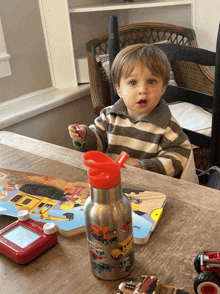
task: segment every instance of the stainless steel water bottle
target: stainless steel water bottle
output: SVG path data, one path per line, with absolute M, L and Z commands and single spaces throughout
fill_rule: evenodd
M 115 162 L 105 154 L 98 151 L 89 151 L 83 155 L 83 161 L 86 166 L 90 167 L 88 174 L 90 189 L 90 195 L 86 201 L 84 210 L 85 216 L 87 240 L 92 272 L 96 277 L 106 280 L 115 280 L 123 278 L 130 274 L 133 269 L 134 261 L 133 235 L 132 224 L 132 213 L 130 203 L 126 196 L 122 194 L 120 169 L 129 156 L 129 155 L 123 151 Z

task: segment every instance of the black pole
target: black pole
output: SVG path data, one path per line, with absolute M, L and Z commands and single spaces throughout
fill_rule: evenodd
M 215 72 L 214 93 L 213 119 L 212 120 L 212 129 L 211 162 L 211 167 L 216 166 L 220 167 L 220 22 L 218 32 L 216 48 L 216 57 Z M 219 171 L 215 170 L 211 170 L 210 172 L 210 176 L 208 181 L 207 186 L 219 190 Z
M 213 112 L 212 131 L 212 141 L 211 162 L 211 166 L 216 165 L 220 167 L 220 24 L 219 22 L 219 27 L 217 40 L 216 49 L 216 61 L 215 72 L 214 93 L 214 105 Z

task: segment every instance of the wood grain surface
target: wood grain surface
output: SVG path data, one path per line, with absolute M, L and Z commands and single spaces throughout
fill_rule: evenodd
M 131 167 L 121 170 L 122 186 L 126 188 L 146 190 L 164 193 L 167 197 L 167 203 L 160 221 L 155 231 L 151 236 L 147 244 L 143 245 L 135 245 L 135 268 L 131 276 L 136 278 L 142 274 L 156 275 L 162 283 L 173 284 L 193 294 L 193 282 L 196 275 L 193 264 L 195 256 L 202 250 L 220 250 L 219 239 L 220 224 L 219 220 L 220 204 L 220 192 L 206 187 Z M 117 287 L 121 281 L 106 281 L 95 278 L 91 272 L 85 232 L 72 237 L 66 238 L 58 235 L 58 244 L 46 252 L 29 264 L 24 266 L 18 265 L 3 255 L 0 255 L 0 293 L 42 294 L 47 293 L 111 294 L 116 293 Z M 8 132 L 2 131 L 0 135 L 0 167 L 45 175 L 52 177 L 58 177 L 68 180 L 87 181 L 87 169 L 82 162 L 82 153 Z M 0 216 L 0 229 L 15 220 L 8 216 Z

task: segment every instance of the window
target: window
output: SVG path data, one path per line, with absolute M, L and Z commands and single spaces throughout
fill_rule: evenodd
M 17 195 L 14 197 L 9 201 L 14 202 L 15 202 L 15 203 L 19 201 L 23 196 L 24 195 Z
M 28 198 L 26 199 L 21 203 L 24 205 L 28 205 L 32 200 Z
M 1 19 L 0 20 L 0 78 L 2 78 L 11 75 L 11 71 L 9 62 L 10 56 L 11 55 L 7 54 L 5 42 L 3 31 Z

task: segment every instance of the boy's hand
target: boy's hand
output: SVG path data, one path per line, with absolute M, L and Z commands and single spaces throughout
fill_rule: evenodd
M 131 164 L 131 166 L 135 167 L 143 169 L 142 168 L 142 167 L 141 163 L 135 163 Z
M 70 137 L 74 140 L 73 141 L 77 142 L 81 142 L 85 141 L 86 135 L 86 131 L 85 127 L 81 125 L 73 124 L 68 127 Z

